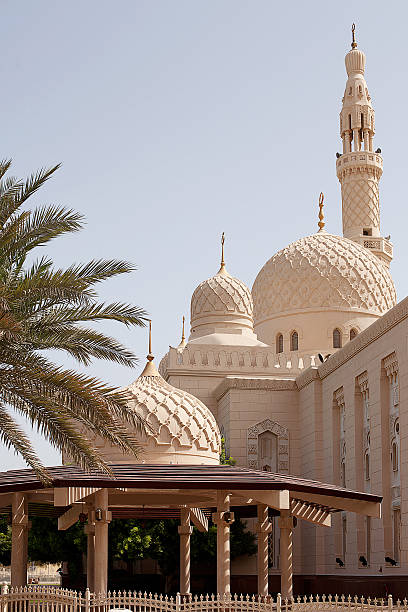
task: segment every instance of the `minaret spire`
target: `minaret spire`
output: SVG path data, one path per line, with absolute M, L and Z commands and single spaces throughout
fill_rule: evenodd
M 337 176 L 341 184 L 343 235 L 367 248 L 388 266 L 392 259 L 392 246 L 386 239 L 381 237 L 380 230 L 379 182 L 383 171 L 383 162 L 380 149 L 374 151 L 375 115 L 364 74 L 366 57 L 362 50 L 357 48 L 355 33 L 355 23 L 351 27 L 352 36 L 351 49 L 345 57 L 345 62 L 348 79 L 346 85 L 340 117 L 340 134 L 343 144 L 343 153 L 338 155 L 336 166 Z
M 355 23 L 353 23 L 351 28 L 352 34 L 352 39 L 351 48 L 353 49 L 357 48 L 357 43 L 355 37 Z

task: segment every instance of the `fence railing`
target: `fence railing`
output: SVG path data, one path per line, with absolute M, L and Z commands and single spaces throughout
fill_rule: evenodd
M 115 591 L 104 594 L 94 594 L 87 589 L 84 593 L 66 589 L 33 585 L 14 589 L 3 584 L 0 596 L 0 612 L 107 612 L 114 610 L 136 612 L 337 612 L 408 612 L 408 599 L 394 601 L 391 595 L 384 599 L 359 597 L 322 595 L 284 599 L 279 595 L 275 598 L 268 596 L 227 594 L 219 595 L 179 595 L 173 596 L 127 591 Z

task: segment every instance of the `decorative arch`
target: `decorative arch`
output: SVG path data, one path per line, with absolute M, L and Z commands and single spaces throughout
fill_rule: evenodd
M 273 434 L 277 437 L 277 469 L 278 473 L 289 474 L 289 429 L 270 419 L 266 419 L 248 428 L 247 433 L 247 464 L 250 469 L 260 469 L 259 460 L 259 436 L 265 432 L 269 432 Z

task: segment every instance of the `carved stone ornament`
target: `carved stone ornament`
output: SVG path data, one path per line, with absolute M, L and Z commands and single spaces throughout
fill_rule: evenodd
M 258 444 L 258 439 L 259 435 L 267 431 L 277 436 L 278 466 L 278 472 L 284 474 L 289 474 L 289 429 L 270 419 L 266 419 L 248 428 L 247 433 L 247 464 L 249 468 L 255 469 L 259 469 Z M 254 444 L 254 439 L 257 442 Z

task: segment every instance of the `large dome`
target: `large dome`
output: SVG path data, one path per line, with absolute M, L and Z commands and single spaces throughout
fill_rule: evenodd
M 149 362 L 141 375 L 127 389 L 134 398 L 130 404 L 146 421 L 151 427 L 142 443 L 144 451 L 140 459 L 148 463 L 218 464 L 221 446 L 219 429 L 214 416 L 211 412 L 202 402 L 192 395 L 176 388 L 169 384 L 160 376 L 153 363 Z
M 396 304 L 396 293 L 389 270 L 377 257 L 358 244 L 348 239 L 321 231 L 315 234 L 300 239 L 278 252 L 263 266 L 253 285 L 254 313 L 255 327 L 272 318 L 285 314 L 311 310 L 346 310 L 380 316 Z

